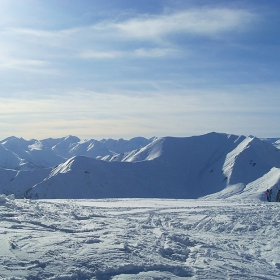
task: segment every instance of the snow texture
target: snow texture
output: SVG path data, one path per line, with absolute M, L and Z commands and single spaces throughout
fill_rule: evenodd
M 157 279 L 234 279 L 271 280 L 280 278 L 280 259 L 279 234 L 280 204 L 256 201 L 190 200 L 129 199 L 77 200 L 16 200 L 13 196 L 0 195 L 0 279 L 90 279 L 94 280 Z

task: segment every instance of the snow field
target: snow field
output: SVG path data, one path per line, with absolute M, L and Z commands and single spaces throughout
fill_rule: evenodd
M 279 221 L 280 215 L 280 204 L 255 201 L 227 201 L 136 199 L 79 200 L 17 200 L 1 195 L 0 200 L 0 279 L 95 279 L 99 280 L 144 279 L 280 279 Z

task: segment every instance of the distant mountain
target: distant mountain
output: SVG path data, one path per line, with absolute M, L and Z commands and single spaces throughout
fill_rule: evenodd
M 82 140 L 73 136 L 58 139 L 34 140 L 28 141 L 11 137 L 0 142 L 4 150 L 0 152 L 8 159 L 11 152 L 12 165 L 19 165 L 13 170 L 1 169 L 0 180 L 0 192 L 7 194 L 14 193 L 17 197 L 40 198 L 117 198 L 125 197 L 174 198 L 212 198 L 264 199 L 263 195 L 266 188 L 273 188 L 276 194 L 280 176 L 280 151 L 271 141 L 261 140 L 252 136 L 247 137 L 213 132 L 205 135 L 189 137 L 167 137 L 147 139 L 140 137 L 129 140 Z M 24 162 L 27 169 L 22 170 L 20 165 Z
M 0 162 L 0 167 L 5 168 L 11 168 L 17 170 L 28 170 L 52 167 L 61 163 L 66 159 L 55 153 L 55 151 L 50 147 L 45 147 L 42 142 L 34 139 L 27 141 L 22 138 L 10 137 L 0 141 L 0 156 L 5 159 Z M 11 153 L 13 153 L 18 160 L 18 162 L 14 159 L 12 164 L 10 158 L 10 154 L 1 153 L 1 148 L 3 152 L 3 148 Z M 8 165 L 4 164 L 7 162 L 11 163 Z M 5 162 L 2 164 L 3 161 Z
M 5 168 L 9 168 L 17 170 L 30 170 L 53 167 L 61 163 L 74 156 L 80 156 L 80 155 L 97 158 L 108 161 L 122 161 L 129 154 L 135 150 L 137 150 L 153 141 L 153 138 L 149 139 L 138 137 L 128 140 L 121 139 L 117 140 L 110 139 L 96 140 L 81 140 L 75 136 L 69 136 L 56 139 L 50 138 L 42 140 L 35 140 L 37 139 L 27 140 L 13 136 L 0 141 L 0 167 Z
M 109 139 L 107 140 L 104 139 L 100 141 L 94 140 L 82 141 L 74 145 L 69 152 L 69 156 L 77 156 L 82 155 L 96 158 L 108 161 L 121 161 L 125 159 L 127 155 L 133 151 L 137 150 L 149 144 L 154 139 L 148 139 L 141 137 L 137 137 L 129 140 L 120 139 L 118 140 Z
M 260 140 L 262 140 L 269 143 L 273 145 L 277 148 L 280 149 L 280 138 L 263 138 Z

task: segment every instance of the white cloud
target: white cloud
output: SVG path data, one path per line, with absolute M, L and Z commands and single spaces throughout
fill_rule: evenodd
M 152 16 L 144 16 L 136 18 L 123 22 L 112 24 L 109 26 L 121 32 L 125 35 L 129 37 L 141 39 L 157 39 L 169 34 L 176 33 L 190 33 L 208 36 L 216 35 L 222 32 L 234 30 L 253 20 L 255 16 L 250 12 L 243 10 L 223 9 L 197 9 L 189 10 L 168 15 Z M 108 28 L 106 25 L 103 27 Z
M 145 57 L 157 58 L 158 57 L 164 57 L 168 55 L 173 55 L 178 52 L 177 51 L 173 49 L 163 48 L 139 48 L 135 50 L 134 53 L 136 56 Z
M 121 52 L 113 51 L 100 51 L 90 50 L 86 50 L 82 52 L 77 56 L 81 58 L 98 59 L 111 59 L 119 57 L 123 55 Z
M 141 57 L 154 58 L 158 58 L 177 55 L 180 52 L 176 50 L 168 48 L 139 48 L 132 51 L 104 51 L 88 50 L 84 51 L 79 54 L 78 53 L 78 57 L 85 59 L 113 59 L 121 57 Z
M 250 91 L 249 87 L 238 88 L 188 90 L 178 90 L 154 92 L 131 92 L 127 94 L 123 92 L 113 93 L 103 93 L 81 89 L 73 91 L 65 89 L 67 96 L 49 96 L 43 99 L 29 99 L 27 93 L 22 93 L 27 99 L 17 99 L 0 98 L 0 125 L 7 131 L 10 126 L 11 135 L 15 134 L 27 138 L 59 137 L 71 134 L 84 138 L 123 137 L 128 138 L 141 135 L 147 137 L 173 135 L 182 136 L 205 133 L 211 131 L 227 132 L 229 133 L 258 135 L 264 123 L 270 126 L 269 121 L 277 119 L 279 99 L 273 98 L 273 88 L 256 86 L 255 91 L 251 84 L 251 89 L 256 93 L 267 92 L 271 94 L 262 95 L 261 100 L 253 98 L 249 95 L 242 95 L 242 92 Z M 275 131 L 279 130 L 279 123 L 275 122 L 273 127 Z M 2 133 L 0 139 L 9 136 Z M 273 118 L 266 113 L 270 111 Z M 232 96 L 231 91 L 237 93 Z M 274 89 L 278 93 L 278 88 Z M 258 121 L 256 126 L 256 118 Z
M 5 55 L 15 58 L 7 64 L 2 63 L 2 67 L 10 67 L 15 69 L 24 67 L 24 65 L 36 67 L 46 66 L 46 61 L 56 59 L 76 57 L 94 59 L 112 59 L 125 56 L 152 57 L 164 57 L 178 55 L 178 50 L 173 46 L 167 46 L 163 39 L 167 36 L 181 33 L 208 36 L 216 36 L 223 32 L 234 30 L 238 28 L 246 26 L 255 16 L 251 13 L 245 10 L 221 9 L 192 9 L 171 14 L 138 16 L 122 22 L 110 22 L 106 21 L 90 26 L 76 27 L 59 30 L 40 30 L 33 28 L 10 28 L 2 29 L 1 34 L 3 42 L 5 45 Z M 153 46 L 141 46 L 138 40 L 148 40 L 153 41 Z M 127 41 L 134 41 L 133 44 L 124 44 Z M 3 46 L 0 46 L 0 53 L 2 53 Z
M 49 66 L 50 64 L 49 62 L 40 60 L 30 59 L 20 59 L 10 58 L 8 57 L 4 59 L 0 59 L 0 69 L 11 69 L 23 71 L 35 71 L 37 72 L 39 70 Z
M 12 34 L 15 36 L 22 36 L 25 38 L 37 38 L 50 40 L 51 39 L 61 39 L 69 37 L 74 36 L 83 30 L 83 28 L 73 28 L 58 30 L 51 30 L 53 31 L 36 29 L 24 28 L 9 28 L 5 30 L 1 33 L 6 35 L 8 34 Z M 48 42 L 52 44 L 52 41 Z

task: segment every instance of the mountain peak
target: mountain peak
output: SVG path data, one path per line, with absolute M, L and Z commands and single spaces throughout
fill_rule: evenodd
M 278 149 L 270 143 L 253 136 L 241 136 L 230 134 L 212 132 L 200 136 L 182 137 L 156 137 L 149 139 L 138 137 L 128 140 L 121 139 L 116 140 L 112 139 L 98 141 L 93 139 L 81 141 L 78 137 L 70 136 L 57 139 L 50 138 L 42 140 L 27 140 L 11 137 L 9 141 L 3 141 L 0 148 L 0 167 L 4 168 L 0 177 L 0 191 L 7 194 L 14 193 L 18 197 L 26 196 L 32 198 L 94 198 L 127 197 L 189 198 L 212 197 L 218 198 L 235 197 L 243 198 L 248 197 L 263 198 L 263 188 L 276 188 L 280 175 L 280 154 Z M 6 170 L 11 167 L 19 171 Z

